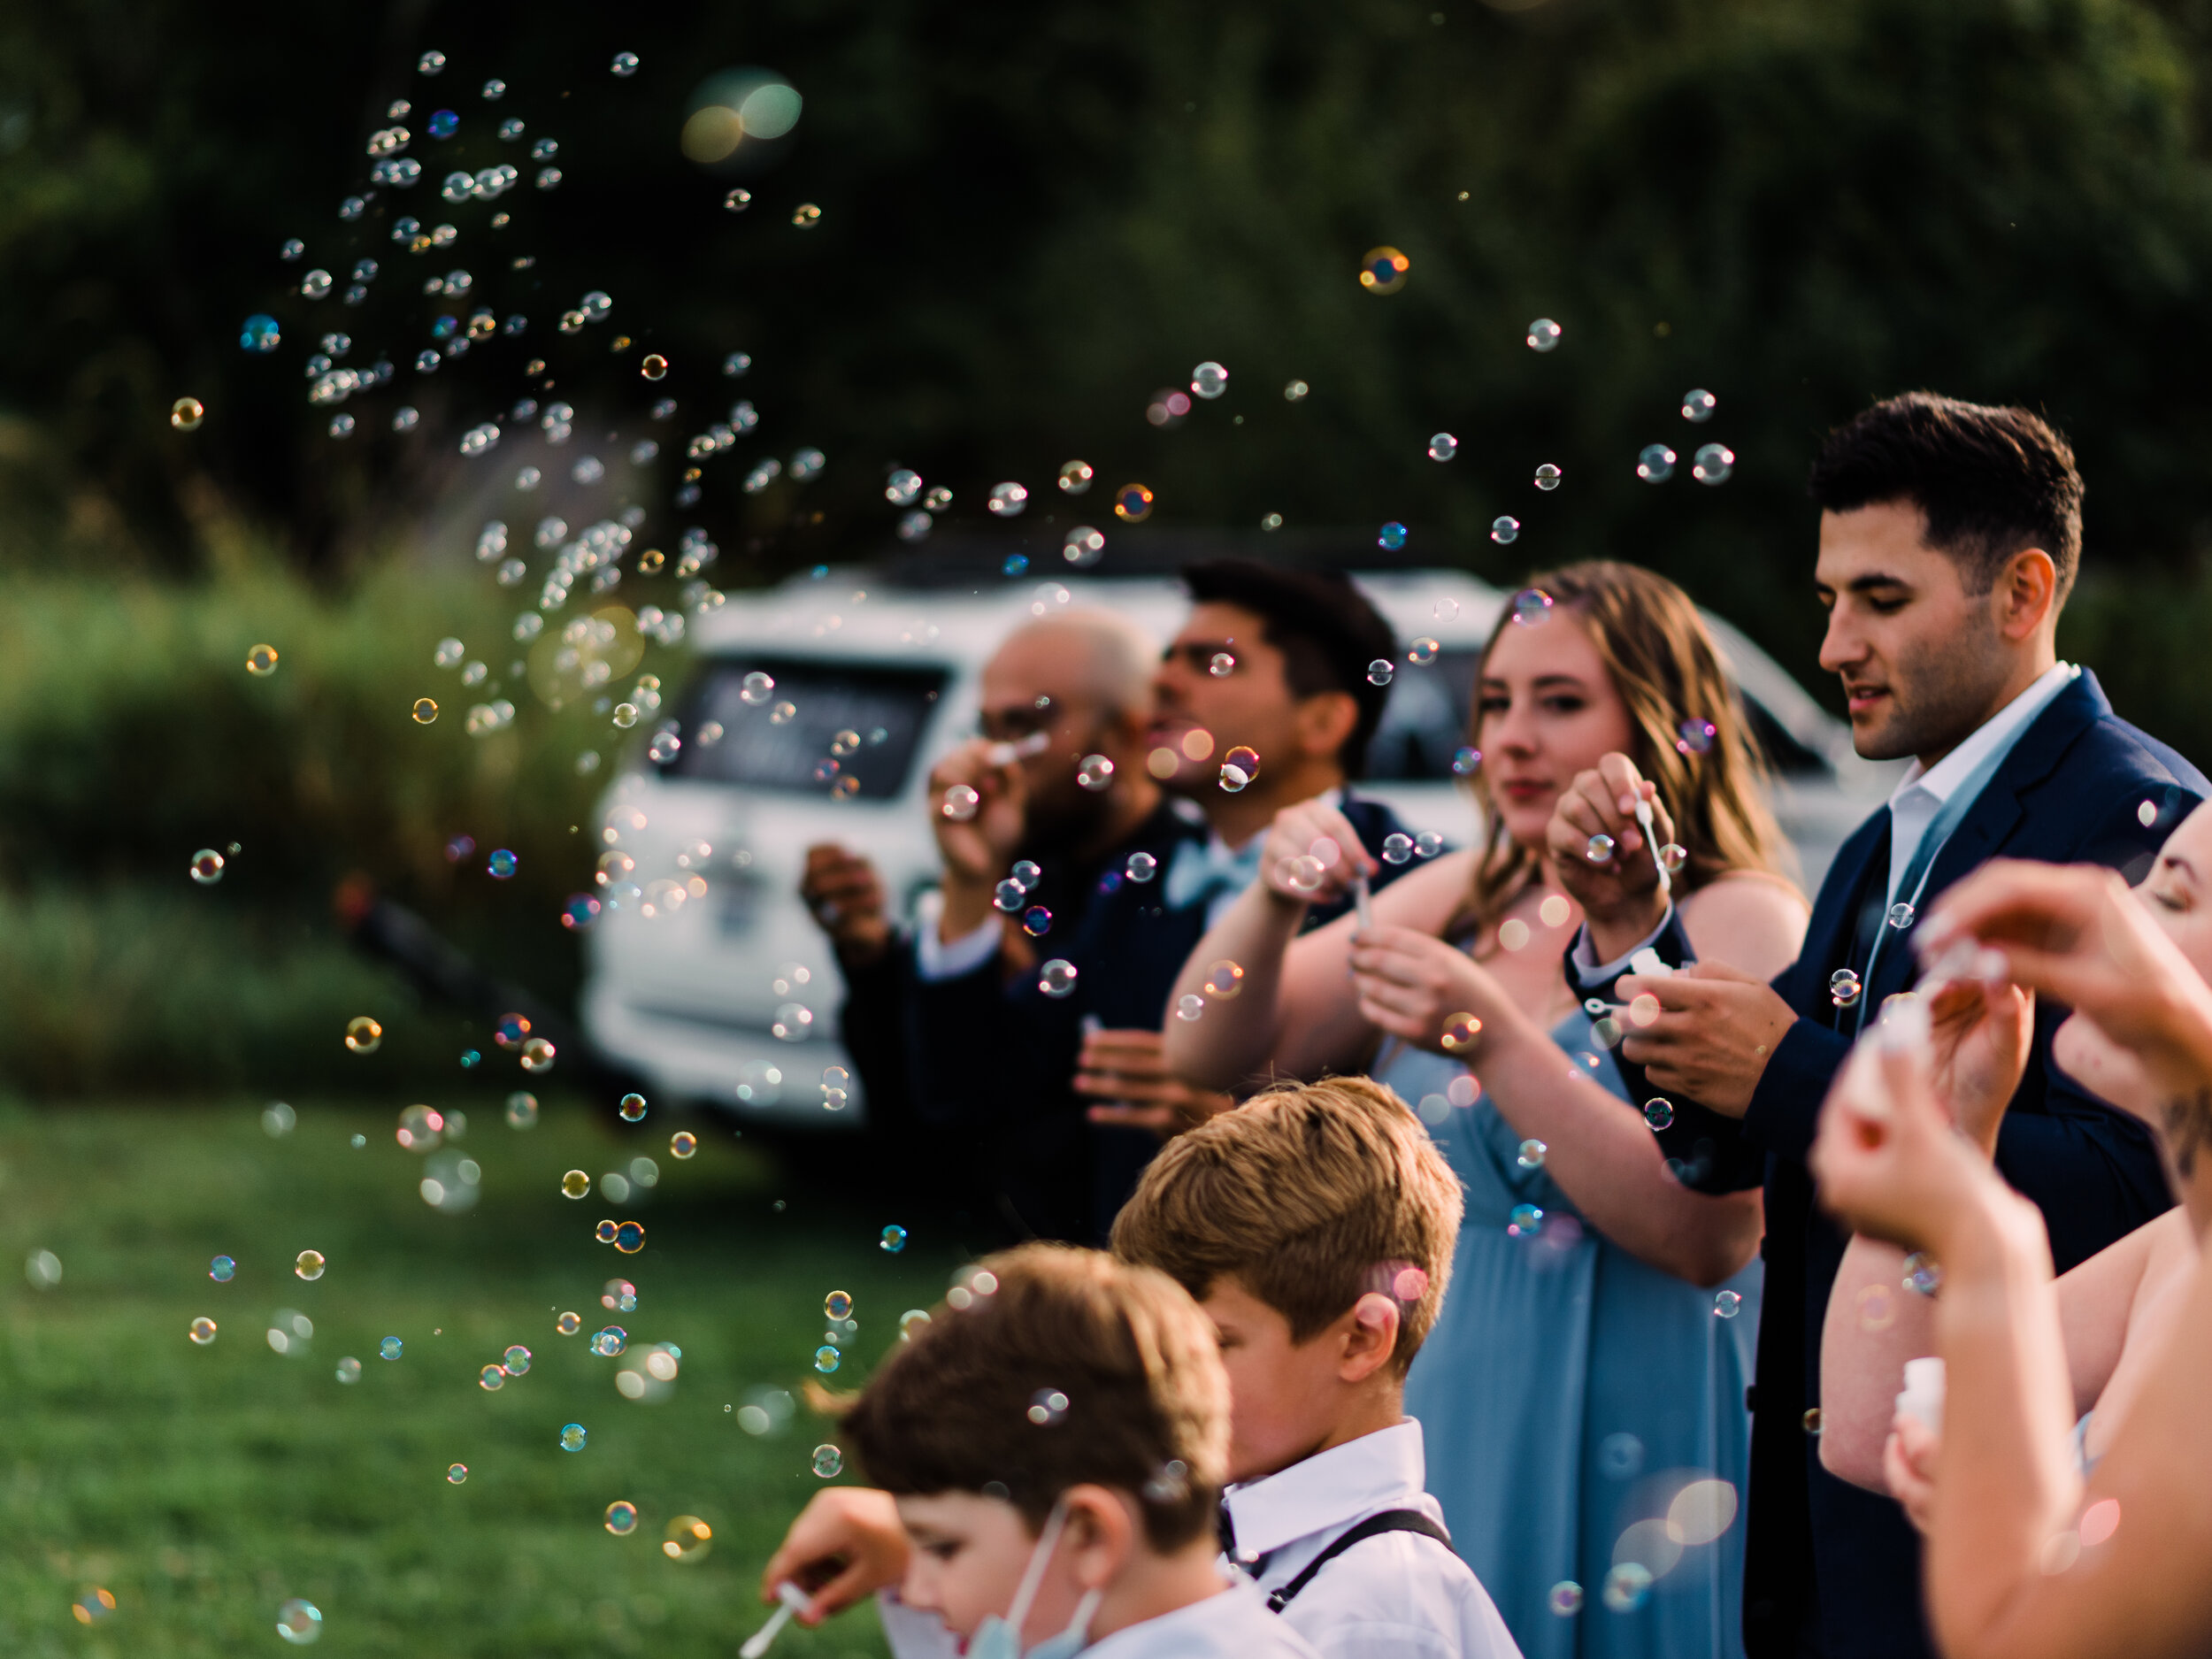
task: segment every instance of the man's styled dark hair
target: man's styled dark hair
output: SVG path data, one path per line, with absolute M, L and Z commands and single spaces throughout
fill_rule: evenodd
M 1358 778 L 1363 770 L 1367 747 L 1380 720 L 1390 690 L 1369 682 L 1368 665 L 1378 659 L 1395 659 L 1395 638 L 1389 625 L 1348 577 L 1336 571 L 1286 569 L 1241 558 L 1223 558 L 1189 565 L 1181 573 L 1194 603 L 1230 604 L 1260 617 L 1263 640 L 1283 654 L 1287 687 L 1300 699 L 1332 691 L 1348 692 L 1358 702 L 1358 720 L 1339 751 L 1338 761 L 1348 778 Z
M 1969 593 L 1988 593 L 2004 563 L 2023 549 L 2041 548 L 2055 563 L 2057 600 L 2062 603 L 2073 585 L 2079 561 L 2084 488 L 2070 443 L 2045 420 L 2023 408 L 1979 406 L 1926 392 L 1912 392 L 1881 401 L 1831 433 L 1812 468 L 1809 493 L 1824 511 L 1843 512 L 1874 504 L 1909 501 L 1924 514 L 1926 543 L 1956 561 Z

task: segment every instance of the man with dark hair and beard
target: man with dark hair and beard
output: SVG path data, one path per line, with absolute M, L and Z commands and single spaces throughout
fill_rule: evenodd
M 1743 1140 L 1765 1156 L 1765 1290 L 1754 1397 L 1743 1634 L 1752 1659 L 1928 1655 L 1916 1537 L 1895 1502 L 1841 1481 L 1822 1466 L 1818 1383 L 1824 1320 L 1863 1312 L 1828 1305 L 1846 1236 L 1816 1210 L 1806 1162 L 1822 1100 L 1859 1029 L 1919 979 L 1913 925 L 1947 888 L 1991 856 L 2101 864 L 2139 875 L 2170 828 L 2208 789 L 2187 760 L 2116 717 L 2090 672 L 2057 660 L 2054 631 L 2080 558 L 2082 484 L 2065 440 L 2034 414 L 1913 393 L 1874 405 L 1832 435 L 1812 471 L 1811 493 L 1821 511 L 1816 588 L 1830 618 L 1820 661 L 1841 679 L 1859 755 L 1913 762 L 1888 803 L 1844 843 L 1823 886 L 1799 960 L 1770 986 L 1712 964 L 1618 980 L 1613 996 L 1656 995 L 1663 1012 L 1622 1046 L 1655 1090 L 1740 1119 Z M 2038 1007 L 2027 1071 L 2010 1101 L 1978 1101 L 1962 1086 L 1960 1129 L 1993 1149 L 2000 1171 L 2042 1210 L 2060 1272 L 2150 1218 L 2170 1202 L 2148 1133 L 2054 1067 L 2049 1039 L 2064 1010 Z M 1939 1058 L 1955 1078 L 1971 1078 L 1996 1040 L 1997 1015 L 1976 1004 L 1937 1024 Z M 1879 1317 L 1922 1323 L 1933 1353 L 1932 1302 L 1905 1291 L 1901 1257 Z M 1681 960 L 1681 942 L 1659 940 L 1663 955 Z

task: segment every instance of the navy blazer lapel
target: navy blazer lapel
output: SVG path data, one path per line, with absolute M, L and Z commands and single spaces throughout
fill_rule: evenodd
M 1886 856 L 1889 842 L 1889 813 L 1886 804 L 1856 829 L 1839 849 L 1824 879 L 1797 962 L 1813 979 L 1797 987 L 1796 1001 L 1810 1010 L 1815 1018 L 1824 1018 L 1829 1009 L 1827 982 L 1831 972 L 1850 962 L 1862 895 L 1876 857 Z
M 1924 912 L 1942 892 L 1988 860 L 2003 854 L 2025 817 L 2019 797 L 2048 778 L 2082 734 L 2111 710 L 2093 673 L 2085 669 L 2031 722 L 1939 852 L 1930 870 L 1919 907 Z M 1876 999 L 1909 988 L 1918 976 L 1917 955 L 1910 947 L 1913 929 L 1888 941 L 1868 994 Z

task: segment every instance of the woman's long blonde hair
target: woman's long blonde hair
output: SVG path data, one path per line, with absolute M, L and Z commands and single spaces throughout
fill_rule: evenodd
M 1590 560 L 1532 575 L 1526 589 L 1548 595 L 1554 625 L 1573 617 L 1586 627 L 1632 720 L 1630 757 L 1643 776 L 1655 782 L 1688 858 L 1675 878 L 1678 889 L 1689 892 L 1729 872 L 1757 871 L 1785 879 L 1788 854 L 1766 799 L 1769 769 L 1752 741 L 1739 695 L 1693 603 L 1678 585 L 1647 570 L 1615 561 Z M 1487 934 L 1538 871 L 1543 849 L 1516 844 L 1497 814 L 1483 768 L 1477 768 L 1471 785 L 1489 828 L 1471 887 L 1454 928 Z M 1482 743 L 1481 677 L 1504 629 L 1521 625 L 1509 606 L 1495 626 L 1479 668 L 1471 723 L 1473 743 Z M 1710 745 L 1701 753 L 1680 741 L 1686 721 L 1711 726 Z

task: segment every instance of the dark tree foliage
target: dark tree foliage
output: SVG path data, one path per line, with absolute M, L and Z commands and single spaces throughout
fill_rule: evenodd
M 725 582 L 889 545 L 883 469 L 897 461 L 956 491 L 948 527 L 978 524 L 992 481 L 1025 480 L 1037 520 L 1068 509 L 1048 481 L 1071 455 L 1158 491 L 1157 527 L 1411 524 L 1417 548 L 1494 575 L 1601 550 L 1652 563 L 1809 664 L 1807 456 L 1821 432 L 1875 396 L 1915 385 L 2042 408 L 2076 437 L 2088 476 L 2090 568 L 2180 571 L 2206 536 L 2198 489 L 2212 191 L 2198 119 L 2204 7 L 2092 0 L 1577 0 L 1509 12 L 1463 0 L 1402 4 L 771 0 L 744 7 L 296 6 L 266 0 L 42 0 L 0 15 L 0 510 L 16 564 L 134 557 L 188 572 L 239 522 L 273 532 L 303 566 L 336 575 L 418 521 L 454 480 L 457 434 L 525 394 L 530 357 L 597 429 L 645 434 L 638 354 L 664 351 L 680 402 L 649 494 L 661 522 L 699 521 L 726 546 Z M 686 162 L 676 146 L 687 95 L 712 70 L 747 64 L 777 69 L 805 94 L 805 116 L 772 171 L 729 179 Z M 531 332 L 420 380 L 406 366 L 445 301 L 417 290 L 455 263 L 477 273 L 480 302 L 530 316 Z M 444 167 L 527 159 L 489 131 L 508 114 L 561 141 L 562 188 L 514 192 L 506 229 L 434 196 Z M 346 329 L 401 365 L 342 443 L 306 404 L 300 365 L 324 329 Z M 394 97 L 411 98 L 423 184 L 377 194 L 357 226 L 334 211 L 365 179 L 365 142 Z M 763 411 L 759 431 L 707 466 L 695 513 L 665 512 L 680 446 L 740 390 Z M 304 301 L 276 249 L 292 234 L 338 277 L 363 252 L 383 266 L 367 305 Z M 1230 366 L 1231 393 L 1168 431 L 1146 424 L 1145 404 L 1207 357 Z M 832 457 L 820 480 L 741 494 L 750 460 L 810 442 Z M 1403 291 L 1378 297 L 1355 280 L 1361 255 L 1385 243 L 1411 257 Z M 388 239 L 401 213 L 460 227 L 454 246 L 412 257 Z M 554 323 L 588 288 L 616 296 L 611 320 L 571 341 Z M 1689 480 L 1690 452 L 1716 439 L 1739 457 L 1724 488 Z M 265 308 L 286 325 L 279 354 L 241 353 L 240 319 Z M 1661 441 L 1682 456 L 1672 482 L 1640 483 L 1636 452 Z M 211 405 L 199 433 L 173 433 L 165 411 L 187 391 Z M 1677 411 L 1692 386 L 1719 395 L 1714 422 L 1692 427 Z M 1539 314 L 1566 326 L 1550 355 L 1521 343 Z M 421 134 L 438 106 L 464 118 L 447 146 Z M 1486 538 L 1500 511 L 1528 526 L 1509 551 Z M 1565 468 L 1566 487 L 1539 496 L 1530 476 L 1546 460 Z M 757 365 L 739 388 L 717 366 L 741 346 Z M 1462 441 L 1448 465 L 1424 454 L 1436 430 Z M 403 399 L 424 411 L 416 432 L 388 430 Z M 414 72 L 426 47 L 450 59 L 434 81 Z M 720 206 L 733 182 L 755 192 L 744 215 Z M 607 72 L 619 50 L 644 60 L 631 80 Z

